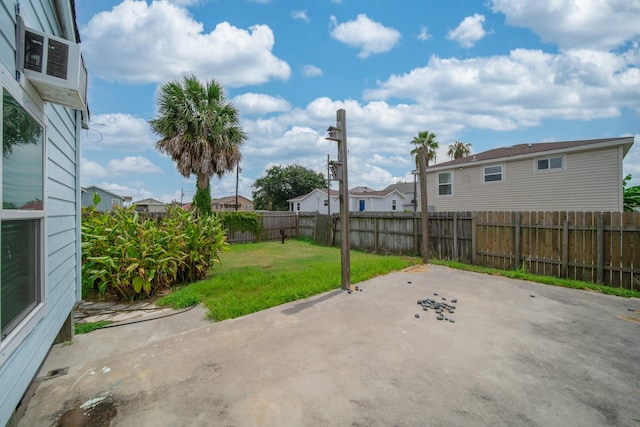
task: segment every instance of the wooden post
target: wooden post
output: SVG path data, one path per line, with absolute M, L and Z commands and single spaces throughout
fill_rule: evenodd
M 477 212 L 473 212 L 472 215 L 472 230 L 471 234 L 472 244 L 471 254 L 472 260 L 472 264 L 476 265 L 477 261 L 477 256 L 476 252 L 477 244 Z
M 454 261 L 458 261 L 458 245 L 457 220 L 458 218 L 457 211 L 454 211 L 453 216 L 453 259 Z
M 521 264 L 521 245 L 520 241 L 521 237 L 521 216 L 520 212 L 516 212 L 515 217 L 515 265 L 516 268 L 520 268 Z
M 598 284 L 602 284 L 604 281 L 604 221 L 602 211 L 597 214 L 597 259 L 596 280 Z
M 568 266 L 569 236 L 569 232 L 568 221 L 564 219 L 563 223 L 563 227 L 562 250 L 562 270 L 561 272 L 562 278 L 568 278 Z
M 429 243 L 428 220 L 429 214 L 428 209 L 427 188 L 427 151 L 425 147 L 421 147 L 418 152 L 420 181 L 421 204 L 422 216 L 421 226 L 422 236 L 422 258 L 424 263 L 428 263 L 429 259 Z
M 340 202 L 341 232 L 341 275 L 342 289 L 351 289 L 350 278 L 350 244 L 349 229 L 350 225 L 349 212 L 349 197 L 347 155 L 347 137 L 346 114 L 344 109 L 338 109 L 336 116 L 337 126 L 341 131 L 341 139 L 338 140 L 338 161 L 342 163 L 342 178 L 339 182 Z

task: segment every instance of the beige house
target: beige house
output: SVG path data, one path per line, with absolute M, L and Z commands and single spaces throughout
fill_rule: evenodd
M 237 197 L 234 195 L 225 197 L 213 199 L 211 203 L 212 211 L 236 211 L 234 210 L 243 211 L 254 211 L 254 206 L 253 201 L 243 196 L 239 195 Z M 237 210 L 236 207 L 236 202 L 237 204 Z
M 142 200 L 134 202 L 136 212 L 155 213 L 164 213 L 166 210 L 166 204 L 151 198 L 147 198 Z
M 634 137 L 614 138 L 545 143 L 521 144 L 487 151 L 462 158 L 430 166 L 427 175 L 427 192 L 429 211 L 478 211 L 489 210 L 552 211 L 623 211 L 623 159 L 633 145 Z

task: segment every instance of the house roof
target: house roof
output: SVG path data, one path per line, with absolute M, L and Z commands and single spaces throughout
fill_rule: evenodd
M 406 198 L 403 192 L 390 186 L 382 190 L 374 190 L 368 187 L 355 187 L 349 190 L 349 196 L 360 197 L 370 197 L 383 198 L 396 191 L 401 198 Z M 319 192 L 326 197 L 327 189 L 315 189 L 307 194 L 288 199 L 288 202 L 297 202 L 302 201 L 314 194 Z M 330 190 L 330 197 L 339 197 L 339 191 L 335 190 Z
M 534 157 L 546 153 L 560 152 L 569 150 L 574 151 L 580 151 L 592 149 L 623 145 L 625 156 L 633 144 L 634 137 L 621 137 L 619 138 L 613 138 L 569 141 L 541 143 L 519 144 L 511 146 L 498 148 L 471 155 L 461 158 L 429 166 L 427 170 L 435 170 L 449 168 L 452 166 L 467 166 L 474 163 L 525 157 Z
M 82 190 L 85 192 L 92 190 L 98 190 L 105 193 L 109 194 L 115 197 L 120 199 L 125 200 L 126 198 L 117 194 L 112 192 L 113 191 L 106 190 L 97 186 L 89 186 L 87 187 L 82 187 Z
M 139 201 L 133 202 L 134 205 L 138 205 L 157 206 L 163 206 L 166 204 L 152 198 L 147 198 Z
M 211 203 L 214 204 L 221 204 L 221 205 L 229 203 L 235 203 L 236 197 L 235 195 L 230 195 L 232 196 L 227 196 L 219 198 L 212 199 Z M 238 195 L 238 200 L 242 199 L 246 202 L 252 203 L 253 201 L 250 199 L 241 195 Z

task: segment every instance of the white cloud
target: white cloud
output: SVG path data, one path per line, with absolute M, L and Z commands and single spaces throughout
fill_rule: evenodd
M 106 177 L 107 173 L 105 169 L 98 163 L 87 159 L 81 156 L 81 164 L 80 162 L 81 170 L 81 177 L 83 185 L 87 184 L 93 180 Z
M 129 156 L 122 159 L 111 159 L 107 165 L 107 169 L 111 175 L 115 175 L 138 174 L 163 173 L 162 169 L 157 166 L 144 156 Z
M 308 64 L 301 67 L 301 71 L 303 76 L 308 77 L 314 77 L 321 76 L 323 75 L 323 71 L 318 67 L 313 65 Z
M 306 11 L 304 10 L 294 10 L 290 13 L 292 18 L 297 20 L 301 20 L 305 22 L 310 22 L 310 18 L 308 16 Z
M 142 183 L 133 183 L 135 187 L 109 182 L 104 181 L 95 185 L 105 190 L 111 191 L 118 195 L 123 196 L 131 196 L 134 202 L 146 198 L 153 198 L 154 196 L 152 192 L 147 190 L 142 187 Z
M 420 40 L 425 41 L 429 39 L 431 39 L 432 36 L 428 33 L 428 28 L 425 26 L 421 26 L 420 32 L 418 36 L 416 37 Z
M 228 86 L 239 86 L 251 84 L 261 84 L 273 79 L 287 80 L 291 72 L 289 65 L 272 54 L 275 39 L 272 31 L 267 25 L 254 25 L 247 30 L 238 28 L 226 22 L 220 22 L 212 32 L 205 32 L 203 24 L 194 20 L 184 8 L 166 2 L 154 1 L 149 5 L 145 2 L 126 0 L 109 11 L 101 12 L 93 17 L 85 28 L 81 29 L 84 55 L 93 74 L 108 80 L 116 80 L 134 83 L 156 83 L 175 78 L 186 73 L 194 73 L 204 78 L 215 78 Z
M 401 37 L 401 33 L 392 28 L 386 27 L 379 23 L 371 20 L 364 14 L 359 14 L 355 20 L 339 23 L 335 16 L 331 16 L 331 22 L 334 27 L 330 34 L 335 39 L 352 47 L 361 48 L 361 52 L 357 55 L 361 58 L 365 58 L 371 55 L 386 52 L 394 48 L 398 43 Z
M 448 33 L 447 39 L 455 41 L 465 48 L 471 48 L 477 41 L 481 39 L 487 34 L 483 28 L 483 24 L 485 20 L 484 16 L 476 13 L 472 16 L 466 17 L 458 26 L 458 27 Z
M 142 151 L 153 147 L 154 143 L 158 138 L 153 134 L 146 120 L 127 114 L 117 113 L 93 115 L 89 124 L 90 128 L 83 136 L 83 150 L 105 150 L 110 149 L 128 151 Z
M 626 61 L 627 55 L 592 51 L 572 51 L 560 54 L 551 54 L 536 50 L 516 49 L 506 56 L 480 57 L 462 60 L 454 58 L 444 59 L 432 56 L 426 66 L 402 75 L 395 75 L 380 83 L 378 88 L 365 92 L 364 98 L 369 100 L 396 98 L 409 99 L 424 108 L 435 109 L 441 114 L 455 117 L 470 127 L 507 130 L 538 125 L 545 119 L 585 120 L 620 116 L 620 109 L 626 107 L 640 112 L 640 71 Z
M 608 49 L 623 45 L 626 42 L 637 38 L 640 34 L 640 2 L 636 0 L 538 0 L 534 1 L 492 0 L 490 4 L 492 11 L 505 14 L 507 24 L 529 28 L 539 35 L 543 41 L 556 43 L 563 49 L 579 48 L 594 49 Z
M 255 115 L 261 115 L 276 112 L 283 112 L 288 111 L 292 108 L 285 99 L 264 94 L 250 93 L 243 94 L 233 98 L 233 103 L 242 114 Z

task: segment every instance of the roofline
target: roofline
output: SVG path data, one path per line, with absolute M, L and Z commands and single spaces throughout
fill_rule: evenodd
M 86 190 L 84 191 L 87 191 L 92 188 L 98 189 L 99 190 L 117 197 L 123 199 L 124 201 L 124 196 L 119 195 L 110 191 L 94 185 L 90 185 L 92 186 L 82 187 Z
M 623 159 L 634 143 L 634 136 L 622 137 L 594 140 L 599 142 L 590 143 L 564 148 L 557 148 L 512 156 L 506 156 L 483 160 L 479 160 L 475 161 L 471 159 L 463 162 L 455 162 L 451 161 L 438 165 L 429 166 L 426 172 L 434 172 L 442 170 L 455 169 L 460 169 L 469 167 L 473 167 L 477 165 L 494 164 L 503 162 L 507 162 L 556 154 L 585 151 L 589 151 L 623 145 L 624 146 Z M 555 143 L 563 143 L 576 142 L 578 141 L 558 141 Z M 419 173 L 415 169 L 412 173 Z M 464 158 L 473 157 L 471 155 Z M 483 152 L 475 154 L 477 155 L 483 153 Z

